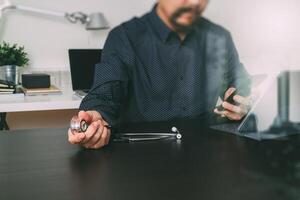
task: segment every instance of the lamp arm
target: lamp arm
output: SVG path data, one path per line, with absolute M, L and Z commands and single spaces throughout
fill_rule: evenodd
M 109 27 L 105 18 L 102 14 L 103 13 L 93 13 L 90 15 L 80 12 L 75 12 L 71 13 L 55 11 L 48 10 L 37 8 L 26 6 L 20 5 L 16 5 L 12 4 L 9 0 L 3 0 L 4 4 L 0 5 L 0 19 L 1 21 L 2 14 L 7 10 L 18 10 L 33 13 L 47 15 L 54 16 L 67 19 L 69 22 L 74 23 L 81 22 L 81 24 L 85 24 L 87 30 L 94 30 L 107 28 Z
M 30 7 L 21 5 L 12 5 L 8 7 L 5 8 L 8 9 L 13 9 L 28 12 L 33 13 L 46 15 L 60 17 L 66 18 L 69 22 L 74 23 L 75 23 L 78 21 L 79 21 L 83 24 L 85 24 L 89 19 L 87 15 L 81 12 L 68 13 L 64 12 L 53 11 L 37 8 Z
M 24 11 L 38 14 L 42 14 L 47 15 L 61 17 L 66 17 L 67 13 L 63 12 L 53 11 L 46 10 L 38 8 L 36 8 L 20 5 L 14 5 L 13 7 L 14 9 Z
M 10 8 L 12 5 L 10 2 L 11 1 L 5 0 L 4 0 L 2 5 L 0 5 L 0 11 L 2 11 L 2 12 L 6 9 Z
M 9 0 L 5 0 L 2 2 L 4 3 L 0 5 L 0 21 L 5 10 L 12 9 L 13 7 Z

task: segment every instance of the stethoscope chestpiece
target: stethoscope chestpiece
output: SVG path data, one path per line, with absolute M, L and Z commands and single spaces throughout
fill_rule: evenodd
M 71 119 L 70 124 L 70 128 L 73 133 L 73 131 L 80 132 L 84 132 L 86 131 L 88 127 L 88 123 L 84 120 L 81 120 L 77 117 L 79 116 L 75 116 Z

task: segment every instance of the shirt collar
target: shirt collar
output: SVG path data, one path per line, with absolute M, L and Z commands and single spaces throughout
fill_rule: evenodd
M 156 10 L 157 4 L 153 7 L 153 8 L 151 12 L 149 13 L 149 17 L 150 21 L 154 28 L 156 33 L 158 34 L 162 41 L 166 42 L 169 36 L 172 32 L 165 24 L 162 20 L 158 15 Z

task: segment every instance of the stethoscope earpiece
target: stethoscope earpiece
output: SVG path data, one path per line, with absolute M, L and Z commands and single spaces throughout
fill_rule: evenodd
M 179 131 L 176 127 L 172 127 L 171 131 L 172 129 L 172 132 L 176 133 L 176 137 L 177 139 L 181 139 L 182 137 L 182 136 Z

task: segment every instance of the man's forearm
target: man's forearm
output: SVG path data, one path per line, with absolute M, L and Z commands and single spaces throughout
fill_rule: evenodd
M 80 110 L 84 110 L 86 111 L 90 110 L 94 110 L 100 113 L 101 115 L 110 125 L 118 123 L 122 96 L 123 91 L 122 93 L 121 89 L 120 82 L 110 82 L 105 84 L 104 84 L 93 88 L 83 100 L 80 106 Z

